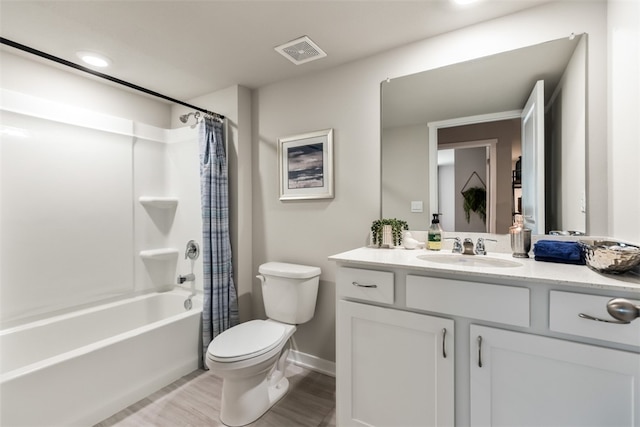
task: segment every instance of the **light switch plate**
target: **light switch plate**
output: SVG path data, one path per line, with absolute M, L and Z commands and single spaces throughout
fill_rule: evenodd
M 411 201 L 411 212 L 418 213 L 424 212 L 423 211 L 423 201 Z

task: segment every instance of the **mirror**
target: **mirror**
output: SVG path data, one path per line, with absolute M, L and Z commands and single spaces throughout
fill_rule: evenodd
M 585 187 L 586 171 L 586 51 L 587 35 L 583 34 L 510 51 L 382 82 L 381 177 L 382 217 L 406 219 L 412 229 L 423 230 L 428 228 L 432 212 L 442 212 L 441 223 L 445 231 L 474 231 L 506 234 L 513 221 L 514 215 L 520 213 L 535 220 L 531 227 L 535 234 L 586 231 Z M 543 87 L 538 109 L 542 123 L 531 125 L 525 107 L 540 80 Z M 486 218 L 482 220 L 478 210 L 464 210 L 465 194 L 468 206 L 470 193 L 478 194 L 478 188 L 485 191 Z M 542 136 L 535 155 L 523 155 L 523 142 L 536 132 Z M 437 162 L 439 148 L 451 150 L 448 161 Z M 462 157 L 475 158 L 475 162 L 461 161 Z M 464 163 L 476 163 L 464 168 Z

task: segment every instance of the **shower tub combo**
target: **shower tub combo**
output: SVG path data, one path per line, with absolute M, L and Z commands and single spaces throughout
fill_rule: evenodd
M 202 298 L 194 296 L 190 310 L 185 302 L 191 295 L 182 288 L 167 292 L 155 292 L 22 325 L 0 331 L 0 425 L 13 426 L 82 426 L 93 425 L 181 377 L 197 369 L 200 363 L 200 342 Z

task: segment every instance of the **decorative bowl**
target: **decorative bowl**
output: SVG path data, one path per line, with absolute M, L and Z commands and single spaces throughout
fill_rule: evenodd
M 588 267 L 598 272 L 618 274 L 625 273 L 640 264 L 640 247 L 619 242 L 598 240 L 581 240 L 579 243 L 581 247 Z

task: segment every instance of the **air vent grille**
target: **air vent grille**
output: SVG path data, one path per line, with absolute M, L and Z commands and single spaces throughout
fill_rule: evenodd
M 275 50 L 295 64 L 298 65 L 318 59 L 322 58 L 328 55 L 314 43 L 308 36 L 304 36 L 286 43 L 275 48 Z

